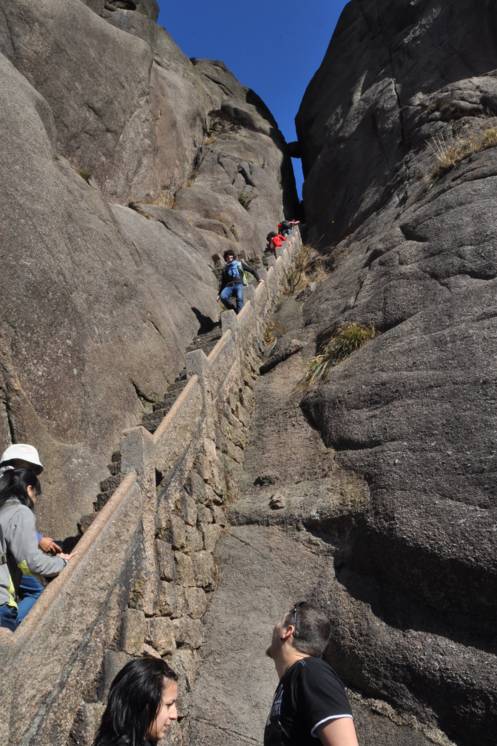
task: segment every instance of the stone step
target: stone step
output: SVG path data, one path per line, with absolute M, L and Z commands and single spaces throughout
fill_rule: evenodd
M 216 326 L 214 329 L 204 334 L 197 336 L 187 348 L 187 352 L 199 349 L 205 350 L 210 349 L 214 346 L 222 335 L 222 331 L 220 326 Z
M 185 386 L 187 381 L 185 380 L 174 383 L 167 391 L 165 395 L 163 400 L 154 404 L 153 408 L 153 412 L 155 412 L 164 409 L 164 403 L 172 398 L 174 400 L 181 392 Z
M 117 474 L 108 477 L 100 482 L 100 488 L 101 492 L 109 492 L 111 493 L 115 491 L 119 485 L 123 477 L 119 474 Z
M 110 498 L 112 493 L 110 492 L 100 492 L 97 496 L 93 504 L 95 512 L 99 512 L 103 508 Z
M 111 462 L 107 467 L 111 475 L 114 476 L 119 474 L 121 469 L 121 464 L 120 460 L 119 462 L 115 461 L 117 462 Z
M 152 433 L 156 430 L 162 420 L 164 416 L 162 410 L 158 410 L 147 414 L 143 417 L 142 424 L 145 429 Z

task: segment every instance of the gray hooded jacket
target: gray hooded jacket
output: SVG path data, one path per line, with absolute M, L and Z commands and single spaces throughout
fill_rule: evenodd
M 65 566 L 67 561 L 59 557 L 49 555 L 39 550 L 36 532 L 35 517 L 31 509 L 22 504 L 17 498 L 11 498 L 6 501 L 0 510 L 0 604 L 6 604 L 17 607 L 14 587 L 7 563 L 7 549 L 11 554 L 18 565 L 22 564 L 22 573 L 51 577 L 58 575 Z

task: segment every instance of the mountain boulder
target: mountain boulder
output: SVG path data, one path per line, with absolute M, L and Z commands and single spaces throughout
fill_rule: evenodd
M 341 670 L 350 684 L 369 696 L 381 698 L 443 729 L 458 745 L 493 744 L 497 700 L 494 619 L 496 611 L 495 501 L 497 380 L 493 361 L 497 352 L 497 213 L 494 196 L 497 185 L 497 98 L 496 11 L 489 2 L 448 4 L 383 0 L 376 3 L 353 0 L 346 7 L 325 58 L 306 92 L 297 120 L 306 179 L 304 191 L 310 238 L 328 255 L 334 271 L 307 300 L 305 314 L 321 348 L 345 321 L 373 325 L 378 335 L 334 369 L 325 382 L 303 398 L 304 411 L 343 466 L 361 476 L 370 493 L 370 505 L 355 522 L 334 569 L 345 593 L 334 596 L 335 641 L 344 652 Z

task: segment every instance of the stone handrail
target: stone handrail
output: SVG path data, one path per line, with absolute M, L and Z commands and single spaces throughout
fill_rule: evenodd
M 209 592 L 215 584 L 212 551 L 223 522 L 222 507 L 236 492 L 236 472 L 240 467 L 250 379 L 255 377 L 257 345 L 266 322 L 284 285 L 287 271 L 301 247 L 300 234 L 294 231 L 277 260 L 271 259 L 258 288 L 246 287 L 246 304 L 237 317 L 232 310 L 222 314 L 222 336 L 208 357 L 200 349 L 187 354 L 187 384 L 153 435 L 140 426 L 125 431 L 121 443 L 123 481 L 78 544 L 76 556 L 48 588 L 15 633 L 0 629 L 1 680 L 0 685 L 0 740 L 10 744 L 65 744 L 75 727 L 79 727 L 77 743 L 91 743 L 92 724 L 85 715 L 101 700 L 105 683 L 99 673 L 110 649 L 121 656 L 140 654 L 148 642 L 159 655 L 174 654 L 177 642 L 195 653 L 198 614 L 191 610 L 177 617 L 165 604 L 158 611 L 158 601 L 172 585 L 196 589 L 196 597 Z M 77 713 L 84 726 L 73 721 Z M 173 560 L 173 572 L 166 569 Z

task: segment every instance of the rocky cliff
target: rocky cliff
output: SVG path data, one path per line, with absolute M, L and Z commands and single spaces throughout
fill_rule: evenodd
M 362 477 L 370 498 L 336 544 L 335 571 L 339 586 L 326 598 L 333 608 L 333 658 L 349 684 L 365 695 L 382 699 L 442 729 L 457 745 L 494 744 L 497 707 L 497 666 L 494 623 L 496 611 L 496 433 L 497 269 L 497 11 L 491 1 L 443 3 L 426 0 L 353 0 L 347 5 L 321 66 L 307 90 L 297 120 L 306 181 L 304 193 L 310 236 L 327 256 L 333 271 L 306 303 L 305 320 L 315 328 L 318 347 L 328 340 L 340 324 L 350 321 L 374 325 L 378 336 L 334 369 L 328 380 L 304 397 L 303 410 L 344 468 Z
M 215 319 L 218 315 L 212 257 L 229 247 L 253 257 L 261 251 L 267 230 L 295 203 L 294 185 L 281 134 L 270 112 L 253 92 L 243 87 L 221 63 L 187 59 L 163 29 L 156 25 L 156 0 L 14 0 L 0 7 L 0 200 L 1 204 L 0 449 L 13 440 L 35 442 L 47 466 L 44 481 L 46 497 L 40 508 L 42 528 L 58 535 L 73 531 L 77 517 L 90 508 L 112 450 L 123 427 L 139 423 L 145 407 L 159 398 L 184 364 L 184 350 L 198 330 L 197 312 Z

